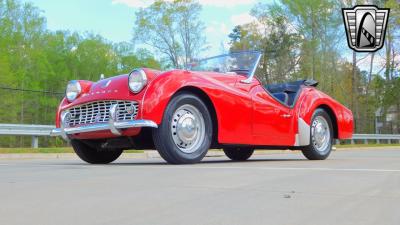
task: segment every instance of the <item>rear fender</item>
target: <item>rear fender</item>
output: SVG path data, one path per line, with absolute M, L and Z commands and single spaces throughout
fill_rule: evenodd
M 330 116 L 333 124 L 334 132 L 334 137 L 338 139 L 344 139 L 351 138 L 353 131 L 353 117 L 351 111 L 324 93 L 313 88 L 307 88 L 301 98 L 301 102 L 298 106 L 297 112 L 298 124 L 298 128 L 299 140 L 303 140 L 303 143 L 301 145 L 309 144 L 309 127 L 311 123 L 312 116 L 316 109 L 321 108 L 325 109 Z M 306 140 L 307 138 L 308 142 Z

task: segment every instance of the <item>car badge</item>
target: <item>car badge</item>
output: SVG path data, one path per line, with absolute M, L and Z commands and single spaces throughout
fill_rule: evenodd
M 384 43 L 385 36 L 387 24 L 390 9 L 386 8 L 379 8 L 375 6 L 371 5 L 361 5 L 350 8 L 346 8 L 342 9 L 342 11 L 345 27 L 347 37 L 347 41 L 350 48 L 358 52 L 374 52 L 382 48 Z
M 134 106 L 128 106 L 130 107 L 126 107 L 126 110 L 128 114 L 132 114 L 136 111 L 135 110 Z
M 101 119 L 101 113 L 98 113 L 95 117 L 95 122 L 99 122 Z

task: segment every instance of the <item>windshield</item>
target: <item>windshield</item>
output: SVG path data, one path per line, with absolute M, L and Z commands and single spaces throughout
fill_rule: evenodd
M 248 75 L 252 73 L 257 66 L 261 53 L 257 52 L 240 52 L 236 53 L 232 53 L 224 55 L 217 56 L 201 60 L 196 63 L 192 66 L 191 70 L 196 71 L 204 71 L 224 73 L 233 72 L 240 74 Z

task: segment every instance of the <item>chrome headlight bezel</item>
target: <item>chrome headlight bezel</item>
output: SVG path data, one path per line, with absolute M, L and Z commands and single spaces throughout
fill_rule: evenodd
M 78 98 L 78 97 L 81 93 L 82 92 L 82 88 L 79 82 L 80 81 L 75 80 L 71 80 L 73 81 L 68 82 L 67 87 L 65 93 L 65 95 L 68 101 L 71 102 Z
M 142 91 L 145 86 L 146 86 L 148 81 L 147 76 L 144 70 L 140 69 L 136 69 L 131 72 L 130 73 L 128 79 L 128 86 L 131 92 L 135 93 L 136 94 Z

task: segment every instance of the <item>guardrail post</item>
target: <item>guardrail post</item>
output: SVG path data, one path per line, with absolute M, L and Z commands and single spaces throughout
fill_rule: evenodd
M 391 139 L 388 139 L 388 144 L 391 144 L 392 143 Z
M 368 139 L 365 139 L 364 142 L 364 144 L 368 144 Z
M 378 138 L 376 141 L 377 144 L 380 144 L 380 140 Z
M 32 136 L 32 140 L 31 145 L 32 148 L 38 148 L 38 144 L 39 140 L 38 136 Z
M 355 143 L 354 139 L 351 139 L 351 144 L 354 145 Z

